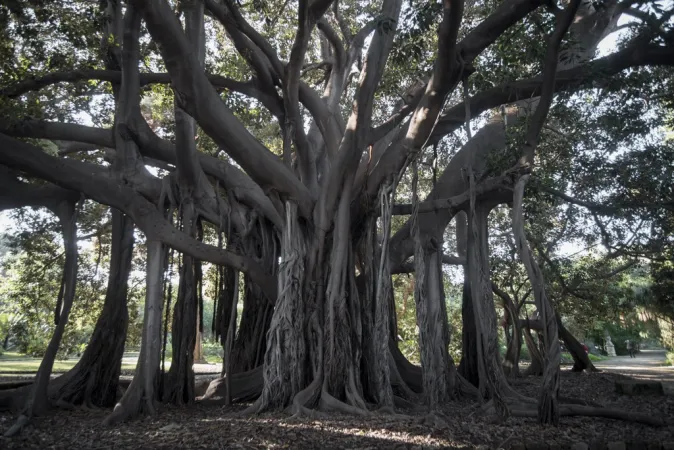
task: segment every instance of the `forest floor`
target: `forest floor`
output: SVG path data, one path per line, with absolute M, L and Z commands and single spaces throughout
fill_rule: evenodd
M 367 417 L 331 415 L 326 419 L 295 418 L 283 413 L 241 417 L 244 406 L 227 407 L 205 404 L 183 408 L 161 405 L 157 415 L 108 428 L 101 426 L 101 422 L 110 411 L 76 409 L 34 419 L 32 424 L 18 436 L 10 439 L 0 438 L 0 448 L 56 448 L 60 449 L 147 448 L 277 449 L 316 448 L 326 449 L 351 448 L 419 449 L 424 448 L 488 448 L 507 447 L 520 442 L 556 443 L 565 446 L 576 442 L 615 441 L 649 441 L 674 442 L 674 397 L 650 395 L 629 397 L 615 393 L 614 382 L 627 377 L 619 372 L 630 372 L 642 377 L 668 379 L 674 376 L 674 368 L 659 366 L 660 354 L 642 352 L 637 358 L 624 360 L 616 357 L 614 361 L 601 363 L 602 373 L 576 374 L 563 369 L 561 380 L 562 395 L 598 402 L 608 407 L 646 413 L 666 419 L 670 425 L 661 428 L 607 419 L 583 417 L 563 417 L 558 428 L 538 426 L 535 419 L 511 418 L 501 424 L 495 424 L 481 413 L 479 405 L 474 401 L 460 400 L 450 403 L 444 412 L 444 425 L 430 426 L 423 422 L 424 416 L 400 411 L 401 415 L 373 414 Z M 537 377 L 513 379 L 512 384 L 521 393 L 535 397 L 541 379 Z M 16 420 L 11 414 L 0 414 L 0 433 L 5 430 Z

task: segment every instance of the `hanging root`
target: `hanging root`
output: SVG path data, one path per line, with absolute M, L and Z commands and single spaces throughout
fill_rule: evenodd
M 305 320 L 303 285 L 305 270 L 305 258 L 307 254 L 306 238 L 299 224 L 297 205 L 287 201 L 286 206 L 286 223 L 282 238 L 282 259 L 278 275 L 279 293 L 267 337 L 267 348 L 263 370 L 264 384 L 261 395 L 254 405 L 247 409 L 245 413 L 256 413 L 268 408 L 284 407 L 291 402 L 295 394 L 301 391 L 305 378 L 304 368 L 305 354 L 305 340 L 304 336 Z
M 538 417 L 540 424 L 548 424 L 557 425 L 559 421 L 559 410 L 558 398 L 560 386 L 560 370 L 561 354 L 556 316 L 546 292 L 543 276 L 529 246 L 524 230 L 523 199 L 524 191 L 529 175 L 522 175 L 516 184 L 513 196 L 512 227 L 521 261 L 526 268 L 529 280 L 532 286 L 536 305 L 543 325 L 543 340 L 545 348 L 543 374 L 543 381 L 539 395 Z

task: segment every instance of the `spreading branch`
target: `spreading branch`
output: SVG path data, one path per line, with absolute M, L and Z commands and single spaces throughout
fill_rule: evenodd
M 228 152 L 261 187 L 274 189 L 297 202 L 304 216 L 309 217 L 313 204 L 312 193 L 306 189 L 288 167 L 249 132 L 222 101 L 204 74 L 175 14 L 165 0 L 147 2 L 136 0 L 131 3 L 142 13 L 151 36 L 159 43 L 160 51 L 171 78 L 173 88 L 178 104 L 191 116 L 195 118 L 203 130 L 219 145 Z
M 252 259 L 201 242 L 174 228 L 164 217 L 157 207 L 130 187 L 120 183 L 108 176 L 105 169 L 92 170 L 92 165 L 72 160 L 61 159 L 48 155 L 38 148 L 0 133 L 0 163 L 16 170 L 20 170 L 68 189 L 80 192 L 98 202 L 120 210 L 132 218 L 137 227 L 143 231 L 149 239 L 160 240 L 172 248 L 201 260 L 231 267 L 248 274 L 254 282 L 262 288 L 270 299 L 276 299 L 276 279 L 268 274 Z

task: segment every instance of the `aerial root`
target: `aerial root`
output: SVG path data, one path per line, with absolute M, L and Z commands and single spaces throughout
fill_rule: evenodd
M 295 395 L 289 408 L 293 414 L 297 414 L 301 412 L 310 415 L 311 407 L 315 404 L 320 393 L 320 388 L 322 381 L 322 377 L 318 376 L 304 389 Z
M 254 415 L 258 413 L 263 409 L 265 405 L 264 405 L 262 400 L 262 396 L 261 396 L 256 399 L 254 403 L 244 410 L 237 414 L 237 416 L 247 416 Z
M 327 412 L 340 412 L 346 414 L 365 416 L 371 415 L 371 412 L 365 409 L 347 404 L 335 398 L 324 389 L 321 392 L 319 403 L 319 410 Z

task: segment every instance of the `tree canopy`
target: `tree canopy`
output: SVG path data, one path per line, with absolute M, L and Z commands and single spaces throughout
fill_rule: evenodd
M 564 403 L 560 394 L 561 338 L 572 351 L 576 370 L 593 369 L 571 327 L 602 311 L 616 317 L 637 303 L 670 323 L 674 212 L 674 142 L 671 138 L 674 97 L 674 8 L 664 0 L 542 0 L 342 1 L 123 0 L 57 2 L 14 0 L 0 4 L 0 202 L 24 228 L 11 239 L 16 252 L 2 297 L 37 303 L 30 326 L 42 326 L 51 336 L 35 384 L 11 394 L 10 404 L 22 412 L 13 433 L 57 401 L 115 407 L 107 423 L 154 412 L 157 400 L 183 405 L 196 401 L 193 362 L 205 328 L 218 339 L 224 354 L 222 377 L 212 383 L 203 399 L 222 395 L 227 402 L 255 400 L 248 412 L 288 408 L 297 415 L 316 410 L 360 414 L 421 403 L 432 413 L 460 395 L 489 399 L 490 412 L 502 418 L 535 413 L 542 424 L 559 424 L 560 416 L 584 414 L 658 423 L 658 419 Z M 77 367 L 55 381 L 48 381 L 56 354 L 72 340 L 69 321 L 82 320 L 86 298 L 97 298 L 86 320 L 92 335 Z M 143 303 L 140 358 L 133 381 L 118 403 L 115 397 L 129 321 L 139 324 L 138 304 Z M 528 369 L 544 377 L 538 399 L 523 396 L 507 382 L 516 375 L 523 338 L 537 363 Z M 410 364 L 398 343 L 408 298 L 414 298 L 415 340 L 420 366 Z M 503 324 L 508 350 L 503 358 L 499 351 L 499 330 Z M 163 370 L 167 344 L 171 347 L 171 369 Z M 461 293 L 461 308 L 446 306 Z

